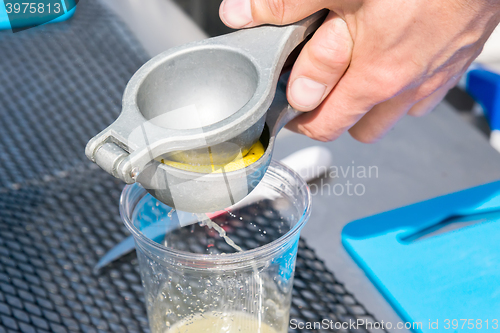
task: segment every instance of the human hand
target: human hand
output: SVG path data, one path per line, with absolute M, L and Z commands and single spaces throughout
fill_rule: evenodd
M 407 114 L 418 116 L 425 114 L 434 108 L 457 82 L 473 60 L 478 56 L 486 40 L 500 21 L 500 0 L 409 0 L 405 1 L 383 0 L 223 0 L 220 9 L 220 17 L 227 26 L 234 28 L 245 28 L 265 24 L 289 24 L 300 20 L 323 8 L 331 10 L 329 16 L 302 50 L 293 67 L 287 89 L 287 100 L 295 109 L 308 112 L 296 118 L 286 126 L 290 129 L 321 141 L 332 141 L 348 130 L 355 139 L 364 142 L 375 142 L 389 131 L 401 117 Z

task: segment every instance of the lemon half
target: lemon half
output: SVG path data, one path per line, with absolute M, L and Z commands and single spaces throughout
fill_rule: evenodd
M 257 141 L 250 149 L 248 153 L 244 156 L 236 159 L 224 165 L 195 165 L 184 163 L 177 162 L 164 159 L 160 159 L 162 163 L 175 168 L 187 171 L 199 173 L 216 173 L 229 172 L 238 170 L 242 169 L 251 164 L 255 162 L 263 156 L 264 152 L 264 148 L 261 142 Z

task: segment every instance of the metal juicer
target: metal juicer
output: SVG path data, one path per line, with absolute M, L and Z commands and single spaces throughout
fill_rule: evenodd
M 137 71 L 130 80 L 123 95 L 121 115 L 111 125 L 89 141 L 86 148 L 86 156 L 107 172 L 129 184 L 138 182 L 160 201 L 179 210 L 197 213 L 211 212 L 226 208 L 241 200 L 255 188 L 264 175 L 271 160 L 276 135 L 287 122 L 299 114 L 288 105 L 285 94 L 286 81 L 277 84 L 285 62 L 292 51 L 319 27 L 327 13 L 325 9 L 297 23 L 285 26 L 265 26 L 248 29 L 170 49 L 150 60 Z M 162 158 L 192 165 L 223 165 L 245 155 L 258 139 L 263 143 L 266 152 L 259 160 L 239 170 L 207 174 L 182 170 L 159 162 Z

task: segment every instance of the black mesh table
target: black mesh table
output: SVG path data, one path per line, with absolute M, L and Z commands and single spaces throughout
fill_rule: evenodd
M 48 25 L 14 34 L 9 31 L 0 32 L 0 184 L 0 332 L 149 332 L 137 262 L 135 253 L 129 254 L 97 273 L 92 272 L 93 266 L 104 253 L 128 235 L 118 215 L 118 200 L 123 184 L 87 161 L 84 152 L 86 141 L 116 118 L 119 112 L 121 95 L 128 79 L 148 58 L 123 24 L 96 0 L 84 0 L 79 4 L 74 18 L 67 22 Z M 326 319 L 337 321 L 376 320 L 334 276 L 302 239 L 298 254 L 291 317 L 300 322 L 312 322 Z M 292 330 L 289 332 L 323 332 L 319 330 Z

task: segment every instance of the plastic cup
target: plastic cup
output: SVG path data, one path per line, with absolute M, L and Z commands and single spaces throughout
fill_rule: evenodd
M 212 219 L 219 231 L 203 224 L 192 223 L 205 219 L 201 216 L 172 210 L 149 195 L 144 188 L 136 184 L 126 186 L 121 196 L 120 211 L 125 224 L 134 236 L 145 296 L 150 326 L 153 333 L 234 333 L 284 333 L 288 331 L 294 270 L 300 232 L 310 215 L 311 198 L 308 186 L 300 176 L 280 163 L 272 162 L 262 181 L 245 200 L 248 204 L 229 207 L 228 212 Z M 234 241 L 235 247 L 231 246 L 226 240 Z M 235 250 L 239 246 L 243 252 Z

